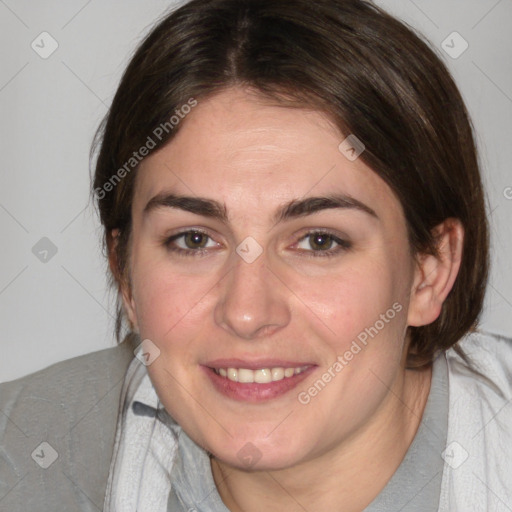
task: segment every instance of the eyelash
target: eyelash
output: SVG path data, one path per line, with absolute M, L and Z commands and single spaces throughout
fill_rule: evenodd
M 174 241 L 187 235 L 192 233 L 196 234 L 200 234 L 212 239 L 206 232 L 199 229 L 192 229 L 175 234 L 165 240 L 164 243 L 165 247 L 171 252 L 175 253 L 182 256 L 191 257 L 197 257 L 206 256 L 209 251 L 206 249 L 183 249 L 179 247 L 173 247 L 172 245 Z
M 303 257 L 317 258 L 320 257 L 333 257 L 342 252 L 346 252 L 352 248 L 352 244 L 345 240 L 341 239 L 327 230 L 313 230 L 304 234 L 293 246 L 297 245 L 304 240 L 316 234 L 328 236 L 332 242 L 338 245 L 333 249 L 323 250 L 300 250 L 304 255 Z M 201 257 L 206 256 L 209 252 L 209 248 L 189 249 L 185 249 L 173 246 L 172 243 L 188 234 L 200 234 L 206 236 L 208 239 L 213 240 L 208 233 L 199 229 L 194 229 L 178 233 L 164 240 L 164 246 L 170 251 L 176 254 L 187 257 Z
M 331 241 L 338 245 L 333 249 L 313 251 L 315 250 L 301 250 L 301 252 L 305 253 L 305 257 L 317 258 L 320 257 L 328 257 L 326 258 L 337 256 L 339 253 L 348 251 L 352 248 L 352 244 L 348 241 L 342 239 L 338 237 L 333 233 L 328 230 L 321 230 L 319 229 L 310 231 L 304 234 L 294 245 L 297 245 L 304 240 L 312 236 L 317 235 L 323 235 L 328 236 Z

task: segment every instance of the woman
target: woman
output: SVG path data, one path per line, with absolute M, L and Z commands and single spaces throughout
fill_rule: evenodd
M 476 331 L 488 273 L 488 236 L 484 198 L 470 122 L 460 94 L 444 65 L 410 29 L 364 0 L 211 0 L 193 0 L 163 19 L 150 33 L 130 62 L 97 139 L 99 149 L 93 187 L 103 225 L 113 284 L 119 289 L 118 338 L 127 318 L 128 334 L 118 348 L 79 358 L 2 387 L 5 458 L 10 464 L 1 481 L 11 510 L 37 504 L 39 510 L 94 510 L 125 511 L 393 510 L 452 511 L 509 510 L 512 503 L 512 481 L 508 467 L 512 445 L 507 423 L 511 418 L 511 341 Z M 44 400 L 52 402 L 55 412 L 37 410 Z

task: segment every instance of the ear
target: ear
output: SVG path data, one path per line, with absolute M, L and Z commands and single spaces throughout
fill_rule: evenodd
M 115 229 L 111 231 L 111 240 L 109 244 L 109 266 L 118 286 L 118 291 L 121 295 L 124 307 L 129 320 L 130 326 L 133 331 L 138 332 L 138 327 L 135 302 L 133 298 L 132 292 L 129 280 L 121 271 L 119 267 L 116 248 L 119 241 L 120 229 Z
M 433 322 L 439 317 L 443 303 L 453 286 L 461 264 L 464 235 L 464 229 L 460 221 L 450 217 L 434 228 L 433 233 L 438 241 L 438 256 L 423 254 L 418 255 L 411 292 L 408 314 L 408 326 L 420 326 L 427 325 Z

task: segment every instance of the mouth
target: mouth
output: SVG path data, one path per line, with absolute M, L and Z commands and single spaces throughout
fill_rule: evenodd
M 274 399 L 284 395 L 301 383 L 318 365 L 290 362 L 270 361 L 254 363 L 237 360 L 224 360 L 207 364 L 202 367 L 216 391 L 228 398 L 239 401 L 253 403 L 257 403 Z
M 211 368 L 215 373 L 234 382 L 247 383 L 256 383 L 263 384 L 280 381 L 287 378 L 290 378 L 303 372 L 310 366 L 305 365 L 304 366 L 294 367 L 283 367 L 263 368 L 254 370 L 246 368 L 234 368 L 230 367 L 222 368 Z

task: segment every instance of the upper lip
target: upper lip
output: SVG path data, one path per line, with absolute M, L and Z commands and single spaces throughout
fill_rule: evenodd
M 216 359 L 205 363 L 204 366 L 206 366 L 214 369 L 227 368 L 242 368 L 255 370 L 259 369 L 280 367 L 289 368 L 294 368 L 306 366 L 314 366 L 314 363 L 308 362 L 294 361 L 279 359 L 270 359 L 246 360 L 235 358 L 225 358 L 221 359 Z

